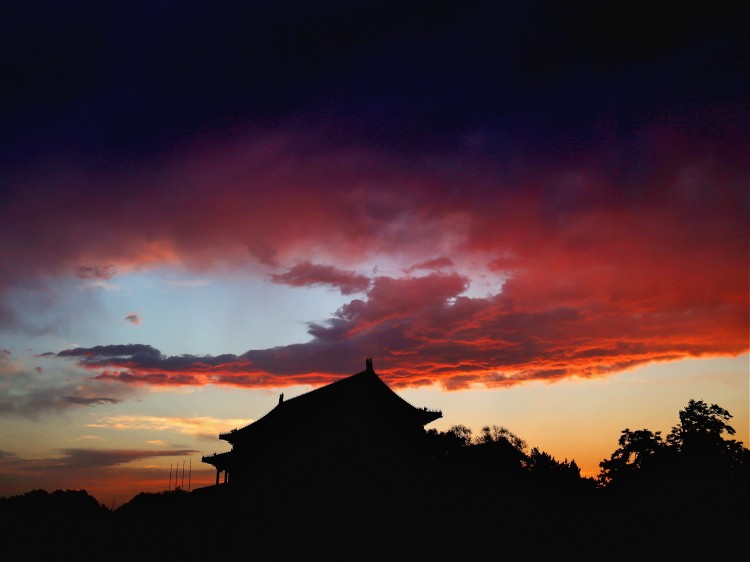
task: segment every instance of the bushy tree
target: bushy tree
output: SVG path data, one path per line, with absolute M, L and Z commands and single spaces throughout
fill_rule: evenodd
M 441 432 L 433 428 L 426 431 L 428 441 L 433 458 L 437 458 L 459 448 L 469 446 L 472 442 L 472 430 L 466 426 L 458 424 L 451 427 L 446 432 Z
M 528 456 L 528 460 L 527 467 L 532 474 L 543 475 L 560 475 L 568 477 L 580 478 L 580 469 L 575 462 L 575 460 L 567 461 L 569 460 L 559 461 L 548 453 L 534 447 Z
M 525 451 L 527 447 L 527 443 L 508 429 L 502 426 L 493 425 L 491 426 L 484 426 L 481 430 L 480 434 L 475 439 L 475 444 L 502 444 L 506 443 L 510 445 L 519 452 L 525 455 Z
M 467 446 L 471 444 L 472 440 L 472 430 L 468 427 L 462 424 L 458 424 L 450 427 L 447 433 L 451 435 L 455 438 L 456 442 L 458 442 L 463 446 Z
M 503 426 L 484 426 L 468 448 L 474 463 L 486 470 L 497 473 L 501 473 L 506 477 L 520 477 L 527 462 L 525 450 L 527 446 L 525 441 Z
M 618 440 L 619 447 L 612 454 L 610 458 L 599 463 L 601 470 L 598 480 L 602 485 L 609 485 L 616 482 L 622 483 L 632 480 L 644 470 L 648 470 L 656 466 L 661 454 L 665 453 L 665 444 L 662 439 L 660 431 L 654 432 L 647 429 L 632 431 L 626 427 Z

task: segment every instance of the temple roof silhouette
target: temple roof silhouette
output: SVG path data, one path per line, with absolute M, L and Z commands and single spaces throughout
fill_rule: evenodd
M 203 457 L 203 461 L 216 467 L 218 471 L 247 472 L 251 457 L 254 463 L 283 455 L 287 457 L 297 454 L 327 456 L 350 454 L 353 440 L 368 444 L 379 457 L 389 454 L 386 449 L 392 446 L 409 447 L 424 431 L 425 425 L 442 417 L 442 411 L 415 407 L 395 393 L 377 374 L 372 367 L 372 360 L 368 357 L 365 370 L 285 401 L 282 393 L 277 405 L 266 414 L 247 426 L 220 434 L 219 438 L 232 444 L 233 450 Z
M 418 423 L 423 426 L 443 416 L 440 411 L 414 407 L 392 390 L 370 367 L 363 371 L 288 400 L 280 400 L 277 406 L 256 421 L 242 428 L 220 434 L 219 438 L 233 444 L 249 438 L 263 431 L 273 430 L 278 424 L 284 424 L 290 421 L 308 419 L 319 412 L 341 407 L 346 405 L 364 409 L 375 409 L 383 415 L 397 416 L 412 423 Z

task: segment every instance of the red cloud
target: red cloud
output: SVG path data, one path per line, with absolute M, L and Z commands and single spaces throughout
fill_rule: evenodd
M 141 319 L 138 314 L 134 313 L 130 313 L 125 317 L 125 321 L 135 324 L 139 324 L 141 323 Z
M 370 286 L 370 278 L 351 271 L 344 271 L 328 265 L 313 264 L 307 260 L 296 265 L 282 274 L 273 274 L 269 277 L 273 283 L 297 286 L 329 285 L 338 288 L 343 296 L 364 291 Z
M 269 137 L 184 157 L 154 174 L 132 172 L 120 178 L 63 175 L 12 185 L 0 215 L 6 266 L 0 272 L 7 305 L 0 313 L 7 323 L 18 320 L 7 290 L 69 272 L 72 263 L 111 263 L 132 268 L 178 263 L 198 271 L 223 264 L 246 264 L 248 255 L 261 263 L 279 266 L 297 263 L 271 280 L 292 285 L 328 284 L 347 294 L 365 291 L 333 314 L 329 321 L 310 325 L 310 342 L 222 357 L 166 357 L 143 350 L 124 355 L 69 353 L 105 377 L 147 384 L 236 384 L 261 386 L 325 380 L 356 370 L 364 357 L 375 357 L 379 372 L 398 385 L 438 382 L 452 389 L 473 382 L 495 385 L 578 376 L 601 376 L 647 362 L 747 352 L 749 331 L 747 146 L 663 127 L 644 132 L 632 146 L 607 145 L 564 160 L 527 155 L 498 167 L 490 154 L 443 154 L 441 162 L 357 148 L 330 148 L 287 137 Z M 347 268 L 379 266 L 379 260 L 398 270 L 404 264 L 434 272 L 424 277 L 361 276 Z M 470 298 L 465 291 L 484 274 L 503 288 L 484 298 Z M 112 187 L 94 215 L 80 204 L 105 184 Z M 48 189 L 57 194 L 52 202 L 42 196 Z

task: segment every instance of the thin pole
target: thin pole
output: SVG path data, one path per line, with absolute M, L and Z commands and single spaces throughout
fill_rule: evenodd
M 182 470 L 181 485 L 181 489 L 184 490 L 184 477 L 185 473 L 184 468 L 184 461 L 183 459 L 182 466 Z
M 192 460 L 190 457 L 189 461 L 189 465 L 188 482 L 188 491 L 191 491 L 191 470 Z
M 168 491 L 171 491 L 171 487 L 172 471 L 172 464 L 170 464 L 169 481 Z

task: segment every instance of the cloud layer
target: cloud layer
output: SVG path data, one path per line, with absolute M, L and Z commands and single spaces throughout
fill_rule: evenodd
M 731 67 L 746 38 L 734 8 L 684 8 L 679 26 L 668 9 L 655 7 L 648 18 L 623 7 L 615 17 L 592 2 L 570 11 L 544 1 L 516 11 L 497 3 L 437 3 L 428 11 L 401 3 L 340 5 L 335 16 L 306 5 L 293 15 L 269 4 L 233 7 L 231 21 L 212 8 L 179 9 L 182 25 L 170 25 L 172 10 L 152 14 L 153 28 L 141 28 L 141 18 L 107 2 L 61 21 L 32 7 L 21 10 L 7 36 L 16 50 L 3 159 L 0 217 L 0 331 L 11 334 L 40 332 L 34 320 L 54 299 L 63 300 L 65 282 L 110 283 L 120 275 L 171 267 L 195 274 L 253 275 L 294 288 L 327 287 L 350 300 L 323 320 L 309 320 L 307 342 L 238 354 L 166 356 L 148 344 L 96 341 L 56 354 L 88 372 L 91 384 L 268 386 L 322 383 L 358 369 L 364 357 L 375 357 L 378 370 L 396 386 L 438 383 L 447 389 L 605 375 L 650 362 L 748 351 L 749 127 L 743 66 Z M 2 382 L 48 408 L 120 399 L 96 386 L 41 397 L 30 372 Z M 137 325 L 142 316 L 123 310 L 118 318 Z M 7 392 L 0 403 L 3 412 L 17 407 Z M 44 83 L 45 70 L 71 79 Z M 197 49 L 193 37 L 216 37 Z M 22 33 L 23 22 L 35 22 L 35 33 Z M 122 21 L 122 32 L 100 23 Z M 28 37 L 45 37 L 40 45 L 30 45 Z

